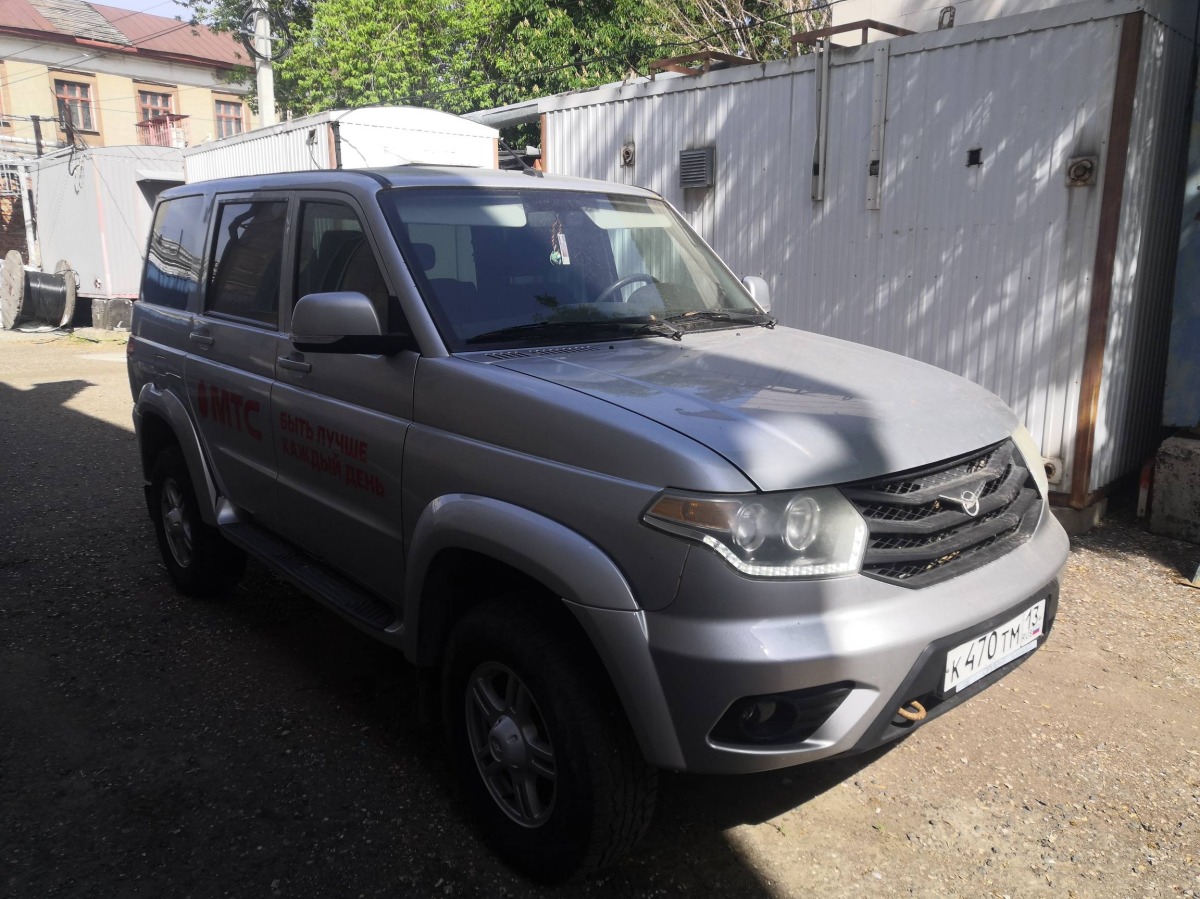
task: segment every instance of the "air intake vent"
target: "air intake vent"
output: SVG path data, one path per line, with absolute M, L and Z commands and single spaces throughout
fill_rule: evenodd
M 684 150 L 680 151 L 679 163 L 680 181 L 680 187 L 685 189 L 711 187 L 714 183 L 714 166 L 715 153 L 713 147 L 707 147 Z
M 488 358 L 503 360 L 522 358 L 530 358 L 544 356 L 556 356 L 586 352 L 593 352 L 609 346 L 605 344 L 604 346 L 590 345 L 581 345 L 539 348 L 519 349 L 487 353 Z

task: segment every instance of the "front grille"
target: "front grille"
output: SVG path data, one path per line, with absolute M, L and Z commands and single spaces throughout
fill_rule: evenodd
M 1011 439 L 986 449 L 923 469 L 845 486 L 841 489 L 866 520 L 870 533 L 862 570 L 865 575 L 912 588 L 927 586 L 972 570 L 1012 550 L 1030 537 L 1039 519 L 1041 505 L 1034 479 Z

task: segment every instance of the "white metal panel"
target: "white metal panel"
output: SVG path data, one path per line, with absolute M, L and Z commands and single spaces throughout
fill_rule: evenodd
M 182 163 L 179 151 L 169 148 L 123 146 L 95 152 L 92 158 L 95 181 L 92 188 L 96 191 L 108 261 L 107 282 L 97 294 L 110 297 L 136 298 L 139 290 L 145 251 L 150 228 L 154 203 L 160 191 L 177 183 L 182 176 Z M 160 172 L 163 180 L 146 180 L 156 171 Z M 80 283 L 80 294 L 90 293 L 86 283 Z
M 815 125 L 814 62 L 808 58 L 632 88 L 583 98 L 576 109 L 565 96 L 548 108 L 546 141 L 551 171 L 636 182 L 667 195 L 740 274 L 761 274 L 771 284 L 774 309 L 785 323 L 899 352 L 968 377 L 1001 395 L 1029 425 L 1046 456 L 1065 460 L 1067 478 L 1057 489 L 1069 489 L 1100 200 L 1098 188 L 1067 188 L 1066 160 L 1078 155 L 1105 154 L 1120 18 L 1069 21 L 1057 10 L 1040 30 L 997 22 L 892 41 L 879 210 L 866 210 L 873 77 L 872 48 L 836 51 L 831 81 L 830 148 L 825 200 L 809 199 Z M 717 147 L 716 187 L 680 193 L 674 182 L 678 150 L 709 142 Z M 630 139 L 638 146 L 634 168 L 619 169 L 619 146 Z M 967 151 L 980 149 L 983 165 L 967 167 Z
M 232 176 L 331 168 L 328 113 L 295 127 L 299 120 L 239 135 L 234 138 L 211 142 L 189 150 L 183 153 L 188 183 Z
M 77 274 L 80 296 L 136 298 L 140 282 L 142 257 L 147 238 L 154 199 L 158 191 L 183 175 L 180 152 L 174 148 L 119 146 L 65 153 L 35 161 L 31 169 L 43 269 L 52 271 L 58 260 L 66 259 Z M 150 182 L 145 176 L 161 170 L 164 181 Z
M 1089 490 L 1099 489 L 1123 474 L 1138 468 L 1158 445 L 1178 237 L 1179 185 L 1186 163 L 1192 45 L 1185 37 L 1147 16 L 1144 26 L 1121 216 Z
M 363 109 L 319 113 L 188 149 L 184 154 L 188 182 L 239 175 L 335 168 L 337 148 L 344 168 L 394 165 L 415 162 L 492 167 L 495 163 L 497 130 L 447 113 L 411 107 L 372 107 Z

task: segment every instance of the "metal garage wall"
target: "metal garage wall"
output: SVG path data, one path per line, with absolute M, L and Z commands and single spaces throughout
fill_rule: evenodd
M 1133 99 L 1127 164 L 1102 375 L 1089 489 L 1096 490 L 1141 465 L 1160 443 L 1160 424 L 1178 240 L 1178 224 L 1182 198 L 1178 186 L 1184 180 L 1190 125 L 1188 112 L 1192 75 L 1192 40 L 1149 16 L 1144 18 L 1138 72 Z
M 833 52 L 826 199 L 810 199 L 815 116 L 815 56 L 567 95 L 542 101 L 550 171 L 637 183 L 668 196 L 739 274 L 761 274 L 771 284 L 774 308 L 785 323 L 903 353 L 968 377 L 1000 395 L 1015 408 L 1060 470 L 1054 489 L 1068 494 L 1073 488 L 1075 442 L 1102 191 L 1099 186 L 1067 187 L 1066 162 L 1077 156 L 1098 156 L 1101 176 L 1106 162 L 1122 14 L 1138 9 L 1132 3 L 1086 3 L 888 41 L 888 80 L 880 210 L 866 209 L 873 75 L 878 44 Z M 678 150 L 709 145 L 716 147 L 716 187 L 682 192 L 677 187 Z M 1119 470 L 1142 440 L 1110 425 L 1104 436 L 1106 464 L 1098 477 Z M 620 148 L 627 141 L 637 145 L 634 167 L 620 166 Z M 1162 83 L 1147 79 L 1143 104 L 1149 110 Z M 1145 370 L 1128 373 L 1124 394 L 1151 375 Z M 971 149 L 980 150 L 981 165 L 967 166 Z M 1125 414 L 1105 407 L 1106 422 Z

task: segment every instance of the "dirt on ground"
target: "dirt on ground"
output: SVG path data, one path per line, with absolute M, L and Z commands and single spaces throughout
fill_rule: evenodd
M 1151 897 L 1200 895 L 1200 590 L 1177 584 L 1200 566 L 1200 547 L 1149 535 L 1127 497 L 1116 497 L 1101 528 L 1073 540 L 1056 626 L 1046 646 L 1004 680 L 889 749 L 751 778 L 662 776 L 658 818 L 644 843 L 618 867 L 566 888 L 538 888 L 508 870 L 481 844 L 454 787 L 440 746 L 419 725 L 413 672 L 403 661 L 253 564 L 235 594 L 222 602 L 189 601 L 172 591 L 159 561 L 141 490 L 122 345 L 108 336 L 0 334 L 0 894 L 17 897 L 230 896 L 774 896 Z

